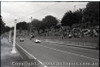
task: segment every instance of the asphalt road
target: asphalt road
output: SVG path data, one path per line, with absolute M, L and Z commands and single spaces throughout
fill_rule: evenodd
M 33 56 L 39 60 L 40 62 L 41 63 L 48 67 L 99 67 L 99 51 L 95 50 L 81 48 L 68 46 L 63 46 L 56 44 L 48 43 L 44 41 L 43 41 L 40 43 L 34 43 L 34 41 L 32 40 L 30 41 L 29 39 L 25 39 L 25 40 L 24 42 L 20 42 L 18 39 L 16 43 L 29 53 L 29 55 Z

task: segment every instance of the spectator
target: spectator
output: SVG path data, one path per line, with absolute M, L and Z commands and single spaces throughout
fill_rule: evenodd
M 31 39 L 35 37 L 34 34 L 31 34 L 31 36 L 30 40 L 33 40 Z

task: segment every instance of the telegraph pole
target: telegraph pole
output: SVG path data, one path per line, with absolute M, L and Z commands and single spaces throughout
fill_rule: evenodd
M 76 5 L 74 5 L 74 13 L 76 9 Z
M 15 46 L 16 44 L 16 28 L 17 18 L 15 18 L 14 22 L 15 20 L 14 25 L 14 31 L 13 42 L 13 47 L 11 53 L 17 53 Z
M 31 19 L 30 24 L 30 35 L 32 31 L 32 17 L 29 19 Z
M 9 33 L 9 42 L 11 42 L 11 38 L 12 30 L 10 30 Z

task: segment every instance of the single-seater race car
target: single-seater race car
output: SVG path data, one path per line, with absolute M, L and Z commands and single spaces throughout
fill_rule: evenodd
M 41 43 L 41 40 L 37 39 L 34 39 L 34 42 L 37 43 Z

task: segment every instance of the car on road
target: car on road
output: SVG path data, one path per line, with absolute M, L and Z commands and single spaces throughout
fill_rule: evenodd
M 34 39 L 35 44 L 36 43 L 40 43 L 42 41 L 38 39 Z
M 24 42 L 24 38 L 20 38 L 20 42 Z

